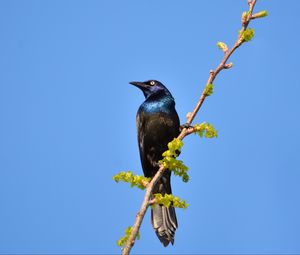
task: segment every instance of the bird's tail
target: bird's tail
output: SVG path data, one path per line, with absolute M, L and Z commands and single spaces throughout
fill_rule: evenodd
M 162 205 L 156 204 L 151 211 L 151 217 L 152 225 L 155 230 L 156 234 L 165 247 L 170 243 L 174 244 L 174 240 L 175 232 L 178 226 L 175 210 L 173 206 L 166 207 Z M 172 194 L 170 182 L 170 172 L 167 172 L 156 185 L 152 193 L 161 193 L 162 195 L 167 194 Z
M 156 234 L 161 242 L 162 242 L 164 246 L 167 246 L 170 242 L 174 245 L 174 240 L 175 232 L 177 228 L 177 220 L 175 210 L 175 208 L 171 206 L 169 207 L 168 208 L 162 205 L 155 205 L 153 209 L 152 207 L 151 214 L 151 218 L 153 227 L 155 230 Z

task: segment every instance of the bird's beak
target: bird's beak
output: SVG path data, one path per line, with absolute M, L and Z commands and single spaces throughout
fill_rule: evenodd
M 133 81 L 135 82 L 131 82 L 129 83 L 141 89 L 145 88 L 147 86 L 142 82 L 137 82 Z

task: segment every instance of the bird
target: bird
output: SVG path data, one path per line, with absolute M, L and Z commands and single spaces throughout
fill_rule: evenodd
M 129 82 L 141 90 L 145 96 L 145 100 L 140 106 L 137 112 L 136 119 L 138 142 L 141 163 L 145 178 L 146 177 L 153 177 L 159 169 L 159 162 L 162 158 L 162 153 L 168 149 L 168 143 L 180 134 L 180 121 L 175 108 L 175 101 L 169 90 L 160 82 L 156 80 L 149 80 L 142 82 Z M 151 208 L 151 219 L 152 225 L 160 242 L 166 247 L 170 242 L 174 245 L 175 232 L 178 226 L 175 209 L 172 205 L 168 208 L 162 205 L 158 204 Z M 171 183 L 171 171 L 167 169 L 161 178 L 154 187 L 152 194 L 159 193 L 163 195 L 168 194 L 172 194 Z

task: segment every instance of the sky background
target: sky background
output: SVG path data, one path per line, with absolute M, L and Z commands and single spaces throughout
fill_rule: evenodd
M 135 122 L 136 111 L 144 99 L 142 93 L 127 82 L 156 79 L 165 84 L 175 97 L 177 110 L 183 124 L 187 113 L 193 109 L 208 78 L 209 70 L 216 67 L 223 54 L 216 46 L 216 41 L 224 41 L 230 46 L 235 41 L 240 25 L 241 13 L 248 9 L 246 1 L 229 0 L 199 1 L 159 0 L 47 1 L 8 1 L 0 0 L 0 253 L 78 253 L 115 254 L 121 252 L 115 243 L 123 234 L 126 227 L 132 225 L 145 193 L 114 182 L 111 177 L 121 170 L 132 170 L 138 174 L 142 174 L 138 152 Z M 134 247 L 133 254 L 270 253 L 279 254 L 300 253 L 300 160 L 299 53 L 300 43 L 298 30 L 300 2 L 296 0 L 280 1 L 268 1 L 258 0 L 256 11 L 267 9 L 270 17 L 252 22 L 251 27 L 255 28 L 255 39 L 239 48 L 231 59 L 235 67 L 221 73 L 215 81 L 215 93 L 206 100 L 194 123 L 206 121 L 213 124 L 219 132 L 219 138 L 207 140 L 192 136 L 186 138 L 181 158 L 190 169 L 190 181 L 186 185 L 178 178 L 172 178 L 173 192 L 191 204 L 187 210 L 177 210 L 179 225 L 174 246 L 163 248 L 152 229 L 148 211 L 141 229 L 141 238 Z

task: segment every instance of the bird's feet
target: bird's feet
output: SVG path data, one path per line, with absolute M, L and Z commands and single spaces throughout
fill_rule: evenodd
M 187 129 L 191 127 L 193 127 L 189 124 L 186 123 L 184 124 L 179 127 L 180 132 L 184 129 L 186 128 Z

